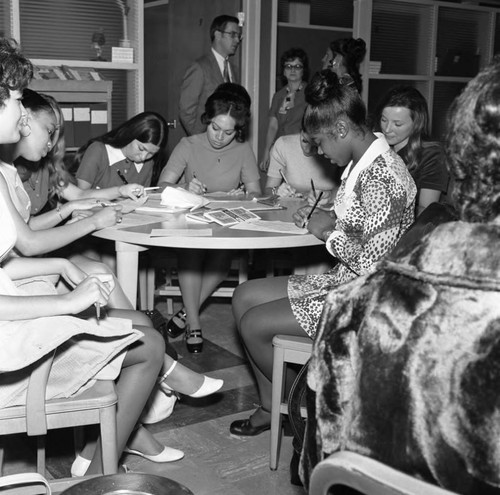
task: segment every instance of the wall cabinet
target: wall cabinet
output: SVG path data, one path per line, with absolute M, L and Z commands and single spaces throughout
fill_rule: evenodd
M 482 6 L 480 1 L 463 3 L 455 1 L 413 0 L 340 0 L 334 3 L 323 0 L 273 0 L 278 20 L 274 35 L 277 39 L 276 62 L 284 50 L 292 46 L 301 46 L 307 48 L 313 71 L 319 69 L 318 58 L 322 57 L 330 41 L 345 37 L 363 38 L 367 44 L 367 55 L 361 69 L 363 77 L 363 97 L 367 103 L 369 112 L 373 113 L 380 98 L 395 84 L 406 84 L 416 87 L 427 98 L 431 119 L 432 135 L 437 139 L 442 139 L 446 129 L 446 116 L 449 106 L 466 84 L 478 71 L 492 60 L 493 55 L 500 50 L 500 8 Z M 271 83 L 271 93 L 277 87 Z
M 364 78 L 367 82 L 369 111 L 373 112 L 381 96 L 391 87 L 397 84 L 407 84 L 418 88 L 428 101 L 433 135 L 436 139 L 442 139 L 446 130 L 446 116 L 449 106 L 470 79 L 483 67 L 489 63 L 498 47 L 499 9 L 477 5 L 438 1 L 414 0 L 358 0 L 372 10 L 370 30 L 359 34 L 369 43 L 369 60 L 364 66 Z M 369 69 L 373 61 L 380 62 L 380 71 Z
M 44 66 L 92 67 L 97 70 L 104 79 L 113 83 L 111 124 L 115 126 L 144 109 L 143 32 L 143 0 L 87 0 L 83 2 L 79 0 L 54 0 L 41 2 L 37 0 L 0 0 L 0 30 L 2 35 L 14 38 L 21 43 L 23 51 L 35 65 Z M 124 30 L 134 53 L 133 62 L 113 62 L 111 57 L 112 47 L 118 47 L 124 36 Z M 100 57 L 95 42 L 97 38 L 101 42 Z M 128 9 L 126 17 L 121 7 L 126 5 Z

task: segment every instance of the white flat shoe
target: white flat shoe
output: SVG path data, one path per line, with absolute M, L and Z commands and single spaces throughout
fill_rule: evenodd
M 70 472 L 72 477 L 81 477 L 85 475 L 91 463 L 91 460 L 86 459 L 79 455 L 78 454 L 72 464 Z
M 181 451 L 176 449 L 165 446 L 162 452 L 158 454 L 154 455 L 150 455 L 142 453 L 142 452 L 125 447 L 124 452 L 126 453 L 140 456 L 150 461 L 157 463 L 162 463 L 173 462 L 179 460 L 183 458 L 185 454 Z

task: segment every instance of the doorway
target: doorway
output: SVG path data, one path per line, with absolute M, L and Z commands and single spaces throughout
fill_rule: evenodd
M 179 120 L 178 105 L 183 76 L 189 64 L 209 51 L 211 46 L 209 31 L 213 18 L 222 14 L 235 15 L 242 10 L 242 0 L 169 0 L 163 3 L 155 2 L 149 7 L 145 3 L 144 22 L 144 50 L 145 110 L 159 112 L 170 124 L 167 150 L 169 155 L 180 139 L 186 135 Z M 231 60 L 240 68 L 241 49 Z M 175 120 L 176 126 L 172 127 Z

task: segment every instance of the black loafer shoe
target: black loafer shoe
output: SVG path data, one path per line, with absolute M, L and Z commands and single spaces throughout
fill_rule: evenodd
M 255 436 L 261 433 L 270 429 L 270 424 L 266 425 L 257 426 L 253 426 L 250 421 L 250 419 L 243 420 L 237 420 L 230 424 L 230 433 L 235 435 L 244 436 Z

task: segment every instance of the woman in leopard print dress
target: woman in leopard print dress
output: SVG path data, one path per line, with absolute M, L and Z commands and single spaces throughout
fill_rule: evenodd
M 416 191 L 415 184 L 401 158 L 391 150 L 384 137 L 373 134 L 366 125 L 366 109 L 357 91 L 340 83 L 336 75 L 328 71 L 323 71 L 315 76 L 306 90 L 307 107 L 304 117 L 305 130 L 317 146 L 319 154 L 324 154 L 331 162 L 345 168 L 332 212 L 316 210 L 307 222 L 310 207 L 301 208 L 294 216 L 298 226 L 306 222 L 308 231 L 326 242 L 326 248 L 337 260 L 336 266 L 326 274 L 269 278 L 249 281 L 237 287 L 233 299 L 233 310 L 238 327 L 256 377 L 262 406 L 248 419 L 235 421 L 231 425 L 231 433 L 239 435 L 255 435 L 270 428 L 271 383 L 273 354 L 272 339 L 277 334 L 309 336 L 313 339 L 326 296 L 331 289 L 370 271 L 376 262 L 393 248 L 399 239 L 413 221 Z

